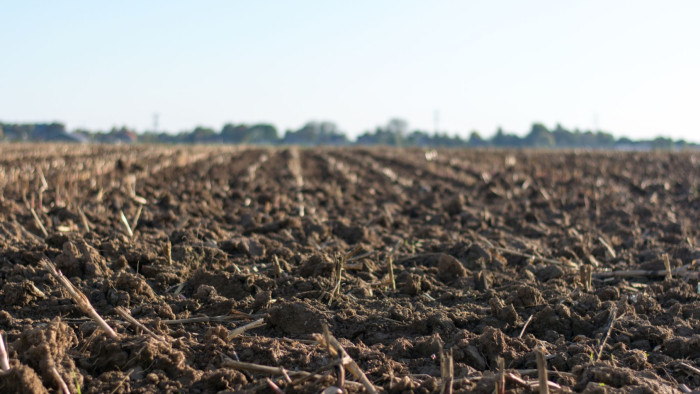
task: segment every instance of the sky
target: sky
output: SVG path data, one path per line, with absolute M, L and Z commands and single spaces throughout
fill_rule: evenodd
M 558 122 L 566 128 L 599 129 L 638 139 L 666 136 L 700 142 L 700 1 L 441 1 L 385 0 L 327 1 L 14 1 L 0 0 L 0 122 L 61 121 L 71 129 L 105 130 L 124 125 L 141 131 L 153 129 L 154 114 L 159 114 L 158 130 L 175 132 L 201 125 L 218 129 L 226 123 L 272 122 L 280 130 L 297 129 L 310 120 L 334 122 L 351 137 L 398 117 L 407 120 L 411 128 L 467 136 L 474 130 L 491 137 L 498 127 L 523 136 L 535 121 L 553 128 Z

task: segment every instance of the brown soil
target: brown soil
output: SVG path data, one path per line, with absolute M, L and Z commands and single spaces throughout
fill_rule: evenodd
M 11 370 L 0 374 L 0 392 L 59 392 L 54 366 L 73 393 L 205 392 L 273 392 L 271 381 L 286 392 L 319 392 L 340 382 L 339 368 L 321 368 L 337 360 L 319 342 L 325 324 L 380 392 L 438 392 L 442 388 L 441 351 L 453 352 L 455 391 L 493 393 L 505 373 L 505 392 L 536 392 L 536 350 L 544 351 L 550 380 L 568 391 L 649 393 L 686 391 L 700 387 L 700 299 L 698 284 L 700 201 L 700 153 L 553 152 L 460 150 L 376 149 L 214 148 L 0 145 L 0 328 L 7 344 Z M 74 303 L 40 262 L 43 257 L 55 263 L 120 336 L 110 340 Z M 231 368 L 230 360 L 284 368 L 293 379 Z M 123 307 L 156 335 L 151 336 L 119 317 L 114 308 Z M 345 389 L 353 393 L 364 390 L 346 364 Z M 120 211 L 131 221 L 141 212 L 131 239 L 120 219 Z M 230 338 L 230 331 L 260 319 L 265 324 Z M 318 371 L 321 376 L 298 382 L 297 371 Z M 49 236 L 44 236 L 29 209 L 33 207 Z M 590 289 L 582 284 L 587 268 L 593 273 Z M 394 291 L 390 279 L 389 261 L 396 281 Z M 164 250 L 170 243 L 172 264 Z

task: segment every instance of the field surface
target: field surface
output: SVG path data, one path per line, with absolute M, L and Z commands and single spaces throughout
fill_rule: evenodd
M 10 362 L 5 366 L 0 353 L 0 392 L 60 392 L 62 383 L 71 393 L 220 392 L 338 392 L 337 386 L 348 392 L 538 392 L 545 383 L 552 392 L 681 393 L 700 388 L 700 300 L 698 278 L 700 259 L 700 154 L 388 149 L 322 149 L 223 147 L 0 145 L 0 328 Z M 90 314 L 101 316 L 109 327 L 101 329 Z

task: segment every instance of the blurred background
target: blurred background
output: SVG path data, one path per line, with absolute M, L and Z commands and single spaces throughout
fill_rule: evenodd
M 602 139 L 652 140 L 659 136 L 700 142 L 697 109 L 700 98 L 699 3 L 691 1 L 654 2 L 648 1 L 509 1 L 475 2 L 452 1 L 256 2 L 211 1 L 89 2 L 7 1 L 2 4 L 3 21 L 0 25 L 0 117 L 6 138 L 20 124 L 62 125 L 64 130 L 91 139 L 95 134 L 126 133 L 171 136 L 199 130 L 204 142 L 235 142 L 235 128 L 260 126 L 246 142 L 272 142 L 271 126 L 278 142 L 303 130 L 323 135 L 329 143 L 342 134 L 346 142 L 387 130 L 407 137 L 416 130 L 427 135 L 476 142 L 510 136 L 540 138 L 545 146 L 555 131 L 604 133 Z

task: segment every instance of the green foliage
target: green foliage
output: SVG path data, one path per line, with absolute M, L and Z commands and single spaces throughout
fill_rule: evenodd
M 198 126 L 188 135 L 189 142 L 196 143 L 208 143 L 215 142 L 218 138 L 217 132 L 213 130 L 214 129 Z
M 523 137 L 504 131 L 500 126 L 491 138 L 485 138 L 477 131 L 473 131 L 466 140 L 457 135 L 451 136 L 444 132 L 431 133 L 420 130 L 409 131 L 408 122 L 394 117 L 384 125 L 363 133 L 352 143 L 335 123 L 327 121 L 307 123 L 297 130 L 289 130 L 281 137 L 274 125 L 264 123 L 251 125 L 227 123 L 219 131 L 201 126 L 175 134 L 148 132 L 137 134 L 136 131 L 125 126 L 112 128 L 109 132 L 78 130 L 69 134 L 62 123 L 13 124 L 0 123 L 0 139 L 12 141 L 59 141 L 113 143 L 170 143 L 245 144 L 273 145 L 280 144 L 308 146 L 329 145 L 376 145 L 430 147 L 495 147 L 518 148 L 574 148 L 634 150 L 667 150 L 698 149 L 700 145 L 663 137 L 645 141 L 636 141 L 624 137 L 616 140 L 612 134 L 602 131 L 569 130 L 558 124 L 550 131 L 543 123 L 533 123 L 527 135 Z
M 72 373 L 74 380 L 75 385 L 77 390 L 77 394 L 81 394 L 82 393 L 80 383 L 77 375 L 75 371 L 76 370 L 72 370 Z
M 534 123 L 531 128 L 530 133 L 525 137 L 524 141 L 525 145 L 530 147 L 545 148 L 550 148 L 555 146 L 555 140 L 552 134 L 543 124 L 539 123 Z
M 347 137 L 340 131 L 335 123 L 331 122 L 309 122 L 300 129 L 295 131 L 288 130 L 281 142 L 287 144 L 308 146 L 323 145 L 344 145 L 348 144 Z

